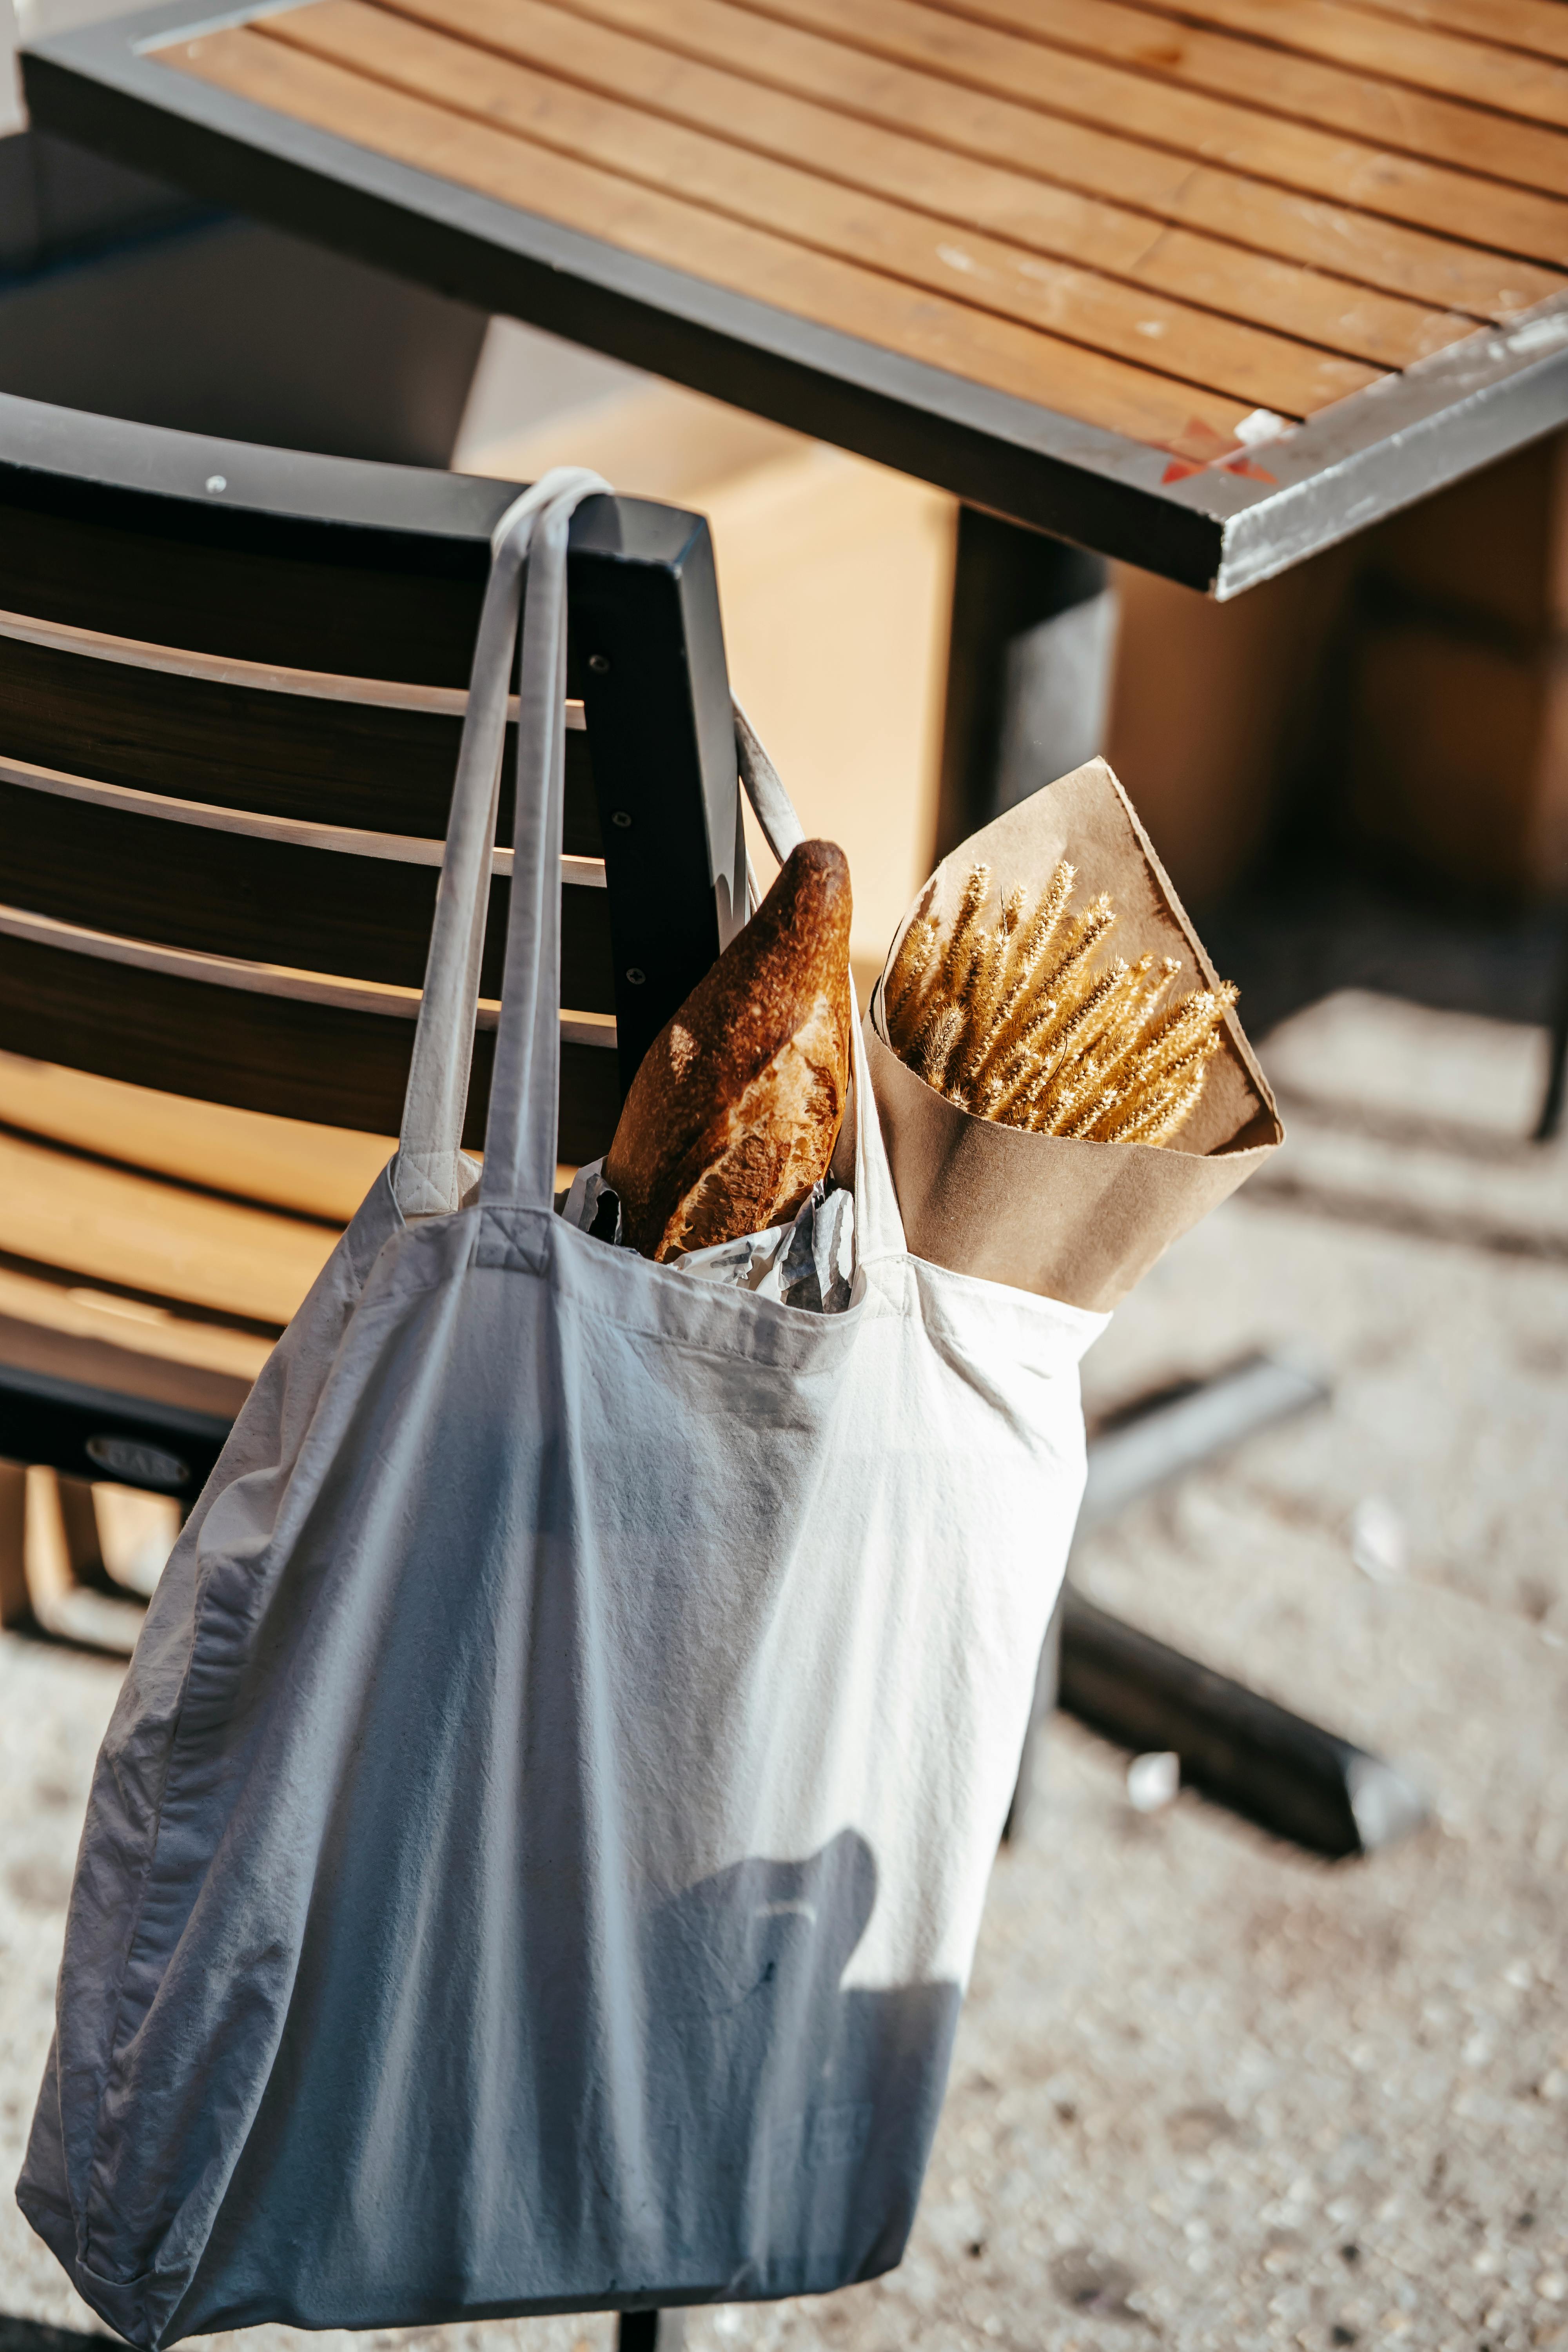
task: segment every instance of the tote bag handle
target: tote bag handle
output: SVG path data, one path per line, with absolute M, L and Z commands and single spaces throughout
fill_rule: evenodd
M 560 862 L 564 796 L 567 546 L 572 510 L 583 498 L 605 487 L 596 475 L 563 470 L 553 494 L 532 518 L 523 619 L 513 869 L 498 1032 L 479 1194 L 483 1204 L 553 1207 L 560 1064 Z
M 609 484 L 584 468 L 555 468 L 517 499 L 500 518 L 491 536 L 491 562 L 481 610 L 450 814 L 393 1181 L 397 1204 L 405 1215 L 448 1213 L 457 1207 L 468 1164 L 460 1154 L 460 1140 L 468 1089 L 507 719 L 507 707 L 527 562 L 531 614 L 536 566 L 527 561 L 541 516 L 559 512 L 561 562 L 556 581 L 560 651 L 551 674 L 558 678 L 554 726 L 563 763 L 564 634 L 564 546 L 569 516 L 584 497 L 609 492 Z M 517 817 L 520 854 L 526 835 L 542 851 L 545 813 L 540 803 L 539 771 L 550 747 L 531 739 L 526 682 L 529 642 L 525 635 L 525 691 L 519 731 Z M 508 971 L 519 896 L 539 893 L 539 875 L 526 876 L 521 853 L 514 868 Z M 552 831 L 552 909 L 557 904 L 560 816 Z
M 458 1148 L 468 1087 L 506 723 L 506 701 L 520 616 L 522 622 L 513 866 L 499 1025 L 479 1198 L 488 1205 L 552 1206 L 559 1087 L 560 854 L 563 825 L 567 546 L 571 515 L 585 497 L 610 492 L 602 478 L 584 468 L 555 468 L 506 509 L 492 535 L 492 566 L 483 602 L 395 1179 L 398 1204 L 405 1213 L 447 1213 L 458 1206 L 466 1164 Z M 853 1024 L 854 1113 L 857 1140 L 857 1257 L 902 1251 L 904 1238 L 858 1018 Z M 782 862 L 805 835 L 786 791 L 739 702 L 733 704 L 739 774 L 770 846 Z

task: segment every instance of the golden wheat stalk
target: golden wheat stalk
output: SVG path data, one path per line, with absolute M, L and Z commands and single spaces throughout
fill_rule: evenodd
M 891 1041 L 900 1048 L 908 1042 L 909 1017 L 917 1014 L 929 981 L 936 965 L 941 926 L 929 917 L 917 917 L 909 926 L 883 989 L 884 1011 Z
M 1021 888 L 1008 894 L 1008 902 L 1018 901 L 1018 920 L 1007 933 L 1008 952 L 1005 976 L 1006 985 L 981 1048 L 982 1058 L 989 1057 L 1008 1041 L 1018 1019 L 1026 1013 L 1033 996 L 1037 992 L 1038 973 L 1057 932 L 1076 879 L 1076 870 L 1065 860 L 1058 863 L 1030 919 L 1024 921 L 1028 895 Z
M 980 933 L 980 915 L 990 887 L 990 868 L 983 863 L 973 867 L 963 889 L 957 916 L 942 966 L 942 981 L 949 999 L 960 1003 L 965 996 Z
M 991 919 L 992 875 L 984 864 L 969 870 L 950 928 L 929 912 L 934 882 L 909 925 L 883 988 L 884 1017 L 894 1049 L 938 1091 L 975 1116 L 1036 1131 L 1099 1141 L 1170 1142 L 1194 1111 L 1237 992 L 1228 982 L 1167 1002 L 1181 961 L 1150 955 L 1097 969 L 1096 958 L 1116 919 L 1109 895 L 1101 893 L 1068 922 L 1076 870 L 1064 859 L 1034 905 L 1021 885 L 1005 891 Z
M 1042 1121 L 1050 1115 L 1054 1096 L 1061 1089 L 1071 1086 L 1079 1058 L 1089 1052 L 1114 1011 L 1129 967 L 1121 963 L 1097 979 L 1080 997 L 1067 1019 L 1053 1024 L 1043 1042 L 1033 1080 L 1026 1097 L 1036 1118 Z
M 963 1015 L 960 1006 L 951 1003 L 938 1008 L 929 1023 L 920 1044 L 920 1069 L 926 1081 L 940 1091 L 944 1091 L 949 1064 L 963 1032 Z

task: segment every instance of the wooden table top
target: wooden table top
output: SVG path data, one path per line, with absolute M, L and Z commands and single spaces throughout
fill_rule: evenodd
M 316 235 L 937 480 L 984 504 L 1228 593 L 1568 416 L 1568 6 L 1563 0 L 307 0 L 198 25 L 193 5 L 47 43 L 25 66 L 34 118 Z

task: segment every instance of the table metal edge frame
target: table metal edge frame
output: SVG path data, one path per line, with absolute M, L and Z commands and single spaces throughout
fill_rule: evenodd
M 1245 476 L 1218 464 L 1168 483 L 1169 454 L 889 352 L 496 201 L 155 64 L 155 51 L 182 35 L 263 13 L 254 8 L 205 16 L 188 0 L 54 38 L 23 51 L 24 84 L 36 121 L 141 168 L 175 176 L 199 193 L 319 239 L 326 224 L 340 248 L 489 309 L 520 318 L 946 488 L 970 502 L 1226 598 L 1568 419 L 1568 293 L 1341 402 L 1279 441 L 1251 449 Z

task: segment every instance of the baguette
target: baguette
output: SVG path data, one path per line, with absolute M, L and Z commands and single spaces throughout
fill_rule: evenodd
M 847 1098 L 852 1017 L 848 970 L 851 892 L 847 859 L 836 844 L 814 839 L 795 847 L 757 911 L 653 1042 L 630 1088 L 602 1172 L 621 1200 L 623 1239 L 658 1262 L 767 1227 L 795 1215 L 828 1167 Z

